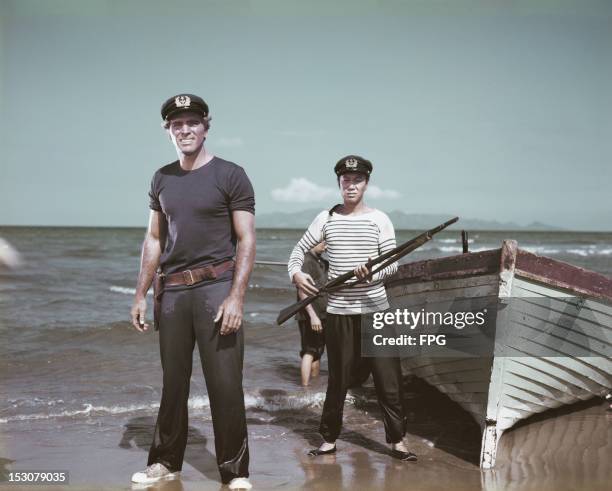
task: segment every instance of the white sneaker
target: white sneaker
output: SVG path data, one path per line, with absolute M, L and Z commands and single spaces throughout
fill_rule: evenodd
M 248 478 L 243 477 L 239 477 L 231 480 L 229 484 L 229 489 L 235 490 L 242 489 L 248 490 L 252 488 L 252 485 L 248 479 Z
M 146 468 L 144 471 L 137 472 L 133 474 L 131 480 L 135 483 L 144 483 L 146 484 L 156 482 L 162 480 L 173 479 L 179 475 L 179 472 L 171 473 L 162 463 L 154 463 Z

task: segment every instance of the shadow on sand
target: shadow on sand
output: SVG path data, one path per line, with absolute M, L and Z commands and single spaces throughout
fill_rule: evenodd
M 210 480 L 215 481 L 221 484 L 215 456 L 206 448 L 207 439 L 199 430 L 189 425 L 187 444 L 184 461 L 203 474 Z M 147 456 L 153 439 L 155 426 L 155 417 L 151 416 L 144 417 L 136 417 L 129 420 L 124 427 L 124 432 L 118 446 L 125 449 L 135 446 L 144 451 Z M 173 490 L 181 490 L 180 480 L 157 483 L 153 488 L 152 485 L 144 486 L 138 489 L 164 489 L 164 491 Z M 143 461 L 143 469 L 146 462 Z

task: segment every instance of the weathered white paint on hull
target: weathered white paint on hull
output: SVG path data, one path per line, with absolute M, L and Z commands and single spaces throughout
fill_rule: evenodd
M 442 279 L 433 279 L 431 274 L 420 281 L 418 275 L 392 283 L 388 288 L 389 295 L 406 308 L 426 308 L 427 304 L 450 302 L 457 298 L 468 300 L 495 295 L 503 302 L 512 302 L 512 309 L 500 309 L 496 321 L 496 341 L 508 356 L 452 359 L 429 357 L 407 358 L 402 361 L 403 369 L 426 381 L 448 396 L 470 413 L 483 430 L 480 462 L 483 469 L 495 466 L 497 442 L 504 432 L 519 421 L 537 413 L 608 393 L 612 388 L 612 360 L 605 356 L 576 356 L 576 348 L 597 354 L 609 353 L 612 345 L 612 306 L 607 300 L 586 294 L 584 285 L 572 291 L 541 279 L 542 271 L 532 274 L 516 268 L 517 246 L 513 241 L 505 241 L 502 246 L 498 271 L 493 274 L 480 274 L 473 276 L 458 271 L 455 278 L 436 273 Z M 566 327 L 566 331 L 555 346 L 547 346 L 541 342 L 553 328 Z M 436 261 L 429 261 L 424 270 Z

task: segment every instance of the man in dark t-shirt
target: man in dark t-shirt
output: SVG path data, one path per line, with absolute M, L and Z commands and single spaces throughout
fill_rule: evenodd
M 155 294 L 154 322 L 159 332 L 160 351 L 163 371 L 163 391 L 153 440 L 146 469 L 133 475 L 131 481 L 145 484 L 177 477 L 182 467 L 188 428 L 188 402 L 193 350 L 197 342 L 211 407 L 217 461 L 222 481 L 232 489 L 249 489 L 249 455 L 242 378 L 244 341 L 241 327 L 244 297 L 255 254 L 254 209 L 254 192 L 245 171 L 239 166 L 208 153 L 204 145 L 210 124 L 208 105 L 199 97 L 191 94 L 181 94 L 166 100 L 161 109 L 164 124 L 180 159 L 159 169 L 153 176 L 149 193 L 150 219 L 142 250 L 140 272 L 131 314 L 133 326 L 140 332 L 146 331 L 146 293 L 153 281 Z

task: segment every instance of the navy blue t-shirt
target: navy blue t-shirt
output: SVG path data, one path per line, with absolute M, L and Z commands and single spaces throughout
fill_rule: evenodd
M 182 170 L 178 160 L 161 168 L 153 176 L 149 196 L 151 209 L 165 213 L 168 229 L 167 237 L 160 261 L 161 270 L 167 274 L 212 264 L 217 264 L 233 257 L 236 249 L 236 237 L 233 230 L 231 211 L 243 210 L 254 214 L 255 201 L 253 188 L 243 168 L 215 156 L 211 161 L 201 167 L 191 171 Z

